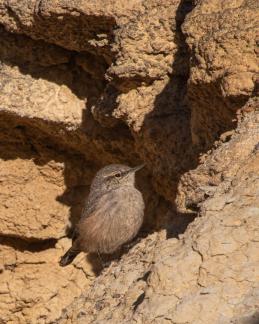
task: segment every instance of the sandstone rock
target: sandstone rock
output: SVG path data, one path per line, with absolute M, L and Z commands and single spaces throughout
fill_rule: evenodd
M 112 0 L 105 11 L 102 2 L 91 1 L 87 3 L 83 1 L 72 2 L 67 0 L 61 1 L 43 1 L 39 2 L 35 0 L 15 2 L 17 1 L 12 1 L 1 1 L 1 23 L 10 31 L 28 35 L 35 39 L 43 39 L 69 49 L 79 51 L 98 51 L 108 58 L 110 55 L 110 43 L 116 23 L 115 17 L 122 14 L 123 10 L 126 10 L 129 16 L 131 11 L 131 6 L 130 4 L 123 7 L 119 5 L 114 5 Z
M 207 199 L 201 206 L 201 213 L 188 228 L 180 240 L 173 238 L 166 240 L 153 235 L 148 236 L 117 264 L 114 264 L 100 276 L 82 296 L 73 303 L 59 321 L 59 323 L 129 323 L 134 322 L 141 323 L 228 323 L 235 320 L 248 317 L 258 309 L 259 301 L 258 295 L 259 289 L 258 252 L 259 205 L 258 201 L 259 175 L 259 150 L 252 150 L 246 159 L 246 164 L 240 163 L 238 171 L 232 176 L 226 192 L 225 179 L 220 183 L 213 197 Z M 247 121 L 242 123 L 239 128 L 240 132 L 250 134 Z M 247 118 L 255 121 L 258 130 L 258 114 L 253 114 Z M 235 138 L 228 143 L 235 150 Z M 221 204 L 221 209 L 215 208 L 216 204 Z M 251 128 L 255 128 L 255 124 L 251 123 Z M 132 259 L 139 261 L 132 263 Z
M 12 239 L 1 239 L 1 263 L 0 310 L 0 323 L 40 323 L 53 322 L 57 317 L 61 316 L 62 309 L 66 307 L 72 302 L 75 296 L 79 296 L 87 287 L 88 283 L 94 275 L 82 256 L 71 266 L 65 270 L 58 265 L 58 260 L 64 251 L 70 244 L 69 240 L 65 239 L 56 244 L 51 242 L 40 245 L 33 245 Z
M 203 150 L 207 150 L 213 142 L 222 133 L 236 126 L 236 112 L 244 106 L 249 97 L 255 95 L 256 79 L 258 72 L 258 58 L 256 54 L 256 36 L 257 30 L 256 23 L 259 17 L 257 1 L 244 1 L 198 0 L 195 7 L 185 20 L 182 28 L 191 51 L 191 59 L 190 78 L 188 84 L 188 96 L 192 106 L 192 135 L 193 143 L 197 145 Z
M 65 235 L 67 228 L 79 218 L 83 206 L 83 202 L 87 194 L 91 173 L 80 159 L 76 158 L 70 159 L 54 152 L 40 147 L 31 150 L 25 147 L 19 150 L 18 146 L 6 145 L 2 147 L 5 152 L 1 154 L 0 182 L 1 182 L 0 198 L 1 204 L 0 211 L 1 215 L 0 234 L 6 236 L 15 236 L 29 240 L 59 239 Z
M 0 318 L 3 323 L 199 323 L 243 323 L 257 318 L 259 289 L 258 284 L 258 161 L 259 125 L 256 76 L 258 70 L 255 41 L 258 2 L 254 0 L 196 0 L 104 1 L 39 1 L 0 0 L 0 225 L 2 260 L 0 267 Z M 65 238 L 78 220 L 92 177 L 100 167 L 109 163 L 135 164 L 146 162 L 146 168 L 136 181 L 146 200 L 146 219 L 138 241 L 128 248 L 101 273 L 90 256 L 80 255 L 68 268 L 60 269 L 57 264 L 59 257 L 71 243 Z M 198 213 L 197 218 L 185 229 Z
M 221 181 L 224 180 L 224 190 L 226 191 L 231 184 L 231 181 L 238 171 L 241 165 L 245 163 L 247 159 L 254 150 L 259 141 L 258 118 L 258 113 L 246 117 L 243 122 L 241 128 L 239 125 L 229 136 L 228 140 L 219 141 L 212 150 L 200 158 L 201 164 L 194 170 L 192 170 L 183 175 L 179 183 L 177 201 L 178 208 L 185 210 L 189 208 L 194 209 L 203 201 L 207 198 L 214 195 L 214 193 Z M 250 100 L 244 108 L 249 107 L 253 110 L 258 110 L 258 100 L 255 98 Z
M 0 233 L 3 235 L 24 237 L 29 239 L 34 238 L 46 239 L 47 238 L 61 238 L 64 234 L 64 229 L 67 225 L 67 220 L 68 208 L 54 199 L 63 194 L 64 188 L 62 173 L 64 165 L 50 161 L 48 165 L 42 168 L 37 169 L 32 161 L 18 158 L 13 161 L 1 161 L 1 170 L 0 175 L 1 183 L 4 183 L 1 189 L 0 197 L 1 201 L 1 209 L 0 207 L 1 218 Z M 47 180 L 43 179 L 47 176 Z
M 25 34 L 37 40 L 42 39 L 70 50 L 81 51 L 79 55 L 73 53 L 67 64 L 57 66 L 57 71 L 51 68 L 52 79 L 56 84 L 44 84 L 49 96 L 44 96 L 43 101 L 48 101 L 51 94 L 64 92 L 66 104 L 74 107 L 74 112 L 65 109 L 67 115 L 63 116 L 64 108 L 60 108 L 59 95 L 50 101 L 56 107 L 58 118 L 66 120 L 70 127 L 75 129 L 74 122 L 80 123 L 80 112 L 82 112 L 81 120 L 86 132 L 92 137 L 93 129 L 98 132 L 98 141 L 91 139 L 80 151 L 89 151 L 94 162 L 101 154 L 103 163 L 108 152 L 116 150 L 116 154 L 109 155 L 110 162 L 120 154 L 120 160 L 136 161 L 134 141 L 136 141 L 137 152 L 147 163 L 157 190 L 173 203 L 175 196 L 175 188 L 181 173 L 195 164 L 196 160 L 188 157 L 192 155 L 190 125 L 190 111 L 185 101 L 185 97 L 189 58 L 180 27 L 185 15 L 191 8 L 191 1 L 163 1 L 162 5 L 154 0 L 144 4 L 138 1 L 130 4 L 115 2 L 108 3 L 105 13 L 101 2 L 59 2 L 41 1 L 39 5 L 37 1 L 25 2 L 4 2 L 1 7 L 0 21 L 8 31 Z M 117 127 L 109 132 L 94 126 L 87 109 L 82 110 L 83 102 L 79 99 L 85 99 L 95 119 L 104 126 Z M 115 137 L 119 130 L 123 143 L 112 143 L 111 148 L 105 139 L 101 144 L 99 138 Z M 74 73 L 66 66 L 74 61 L 88 73 L 84 76 L 81 71 Z M 49 70 L 44 71 L 36 69 L 40 77 L 49 81 Z M 76 141 L 77 150 L 85 141 L 85 136 L 80 136 L 80 141 Z M 130 138 L 130 134 L 122 121 L 130 128 L 134 139 Z M 157 135 L 161 128 L 161 123 L 166 130 L 159 136 Z M 68 94 L 72 90 L 79 98 L 74 98 Z M 158 157 L 162 155 L 166 162 L 161 164 Z M 101 79 L 110 81 L 105 88 Z M 43 83 L 40 79 L 34 86 L 38 87 Z M 65 84 L 63 88 L 59 89 L 60 83 Z M 31 68 L 26 74 L 32 75 Z M 58 136 L 52 132 L 51 138 Z M 82 90 L 82 84 L 88 85 Z M 129 142 L 129 146 L 125 147 L 125 142 Z M 98 62 L 94 67 L 92 61 Z M 169 136 L 171 140 L 163 140 Z M 43 118 L 48 119 L 47 113 Z M 170 72 L 172 78 L 167 77 Z M 51 112 L 53 107 L 49 104 Z M 93 11 L 95 18 L 93 22 Z
M 196 160 L 191 144 L 190 119 L 190 108 L 185 101 L 188 73 L 189 57 L 180 26 L 185 16 L 192 8 L 190 1 L 163 1 L 162 5 L 156 1 L 150 1 L 144 5 L 145 9 L 141 14 L 131 19 L 127 25 L 123 25 L 116 32 L 115 42 L 113 48 L 119 49 L 114 62 L 108 69 L 106 74 L 110 81 L 102 96 L 92 108 L 93 117 L 108 127 L 113 127 L 117 120 L 122 120 L 129 126 L 136 143 L 136 148 L 138 153 L 146 163 L 153 177 L 153 183 L 157 191 L 173 203 L 175 198 L 175 188 L 181 174 L 187 169 L 195 166 Z M 164 156 L 161 164 L 160 156 Z

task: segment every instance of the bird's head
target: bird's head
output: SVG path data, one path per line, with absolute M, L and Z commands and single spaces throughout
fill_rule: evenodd
M 92 183 L 91 188 L 92 189 L 109 190 L 115 189 L 119 187 L 126 186 L 134 186 L 135 182 L 135 174 L 136 172 L 144 167 L 144 164 L 132 168 L 128 166 L 120 164 L 113 164 L 106 166 L 97 172 L 97 173 Z

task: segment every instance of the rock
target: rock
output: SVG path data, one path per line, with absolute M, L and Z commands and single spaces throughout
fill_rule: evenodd
M 151 323 L 241 323 L 257 317 L 258 301 L 258 201 L 258 162 L 259 124 L 256 74 L 258 70 L 255 39 L 258 6 L 256 0 L 218 0 L 108 1 L 98 1 L 0 0 L 0 226 L 2 261 L 0 265 L 0 322 L 7 323 Z M 101 272 L 93 257 L 81 254 L 68 268 L 59 269 L 58 258 L 71 243 L 68 238 L 79 218 L 92 178 L 98 169 L 110 163 L 123 163 L 134 166 L 143 162 L 147 165 L 138 176 L 137 184 L 144 195 L 146 206 L 145 222 L 138 239 L 111 258 L 109 267 Z
M 69 240 L 65 239 L 60 240 L 58 244 L 51 242 L 47 242 L 41 245 L 28 244 L 18 240 L 10 239 L 1 239 L 1 265 L 4 269 L 1 274 L 0 299 L 0 304 L 1 312 L 0 319 L 1 323 L 39 323 L 52 322 L 61 315 L 63 309 L 72 302 L 75 296 L 79 296 L 87 287 L 93 275 L 93 273 L 84 261 L 84 257 L 79 258 L 74 265 L 64 269 L 59 267 L 58 260 L 64 251 L 70 244 Z
M 53 44 L 61 46 L 68 62 L 60 63 L 61 58 L 55 58 L 57 62 L 54 68 L 40 69 L 36 67 L 38 54 L 35 50 L 29 66 L 18 79 L 22 78 L 23 86 L 27 84 L 30 88 L 25 90 L 29 99 L 31 87 L 35 96 L 39 87 L 44 89 L 40 96 L 36 95 L 35 110 L 41 110 L 42 120 L 50 120 L 57 122 L 65 121 L 66 129 L 75 130 L 80 126 L 85 131 L 74 136 L 59 134 L 51 129 L 51 139 L 59 137 L 58 142 L 64 142 L 64 137 L 74 139 L 73 148 L 88 153 L 88 159 L 96 161 L 101 154 L 101 164 L 106 164 L 116 159 L 138 163 L 139 155 L 146 162 L 153 177 L 153 182 L 157 190 L 169 200 L 174 201 L 176 184 L 181 173 L 195 164 L 196 159 L 189 158 L 192 154 L 190 124 L 190 110 L 185 101 L 189 57 L 180 27 L 185 15 L 191 9 L 190 0 L 182 3 L 177 0 L 173 2 L 166 0 L 161 8 L 154 0 L 145 5 L 136 1 L 134 6 L 112 3 L 104 15 L 102 3 L 72 3 L 65 1 L 61 3 L 42 1 L 39 7 L 37 1 L 25 2 L 3 2 L 0 13 L 0 21 L 8 31 L 27 35 L 38 41 L 36 47 L 42 39 Z M 4 53 L 4 60 L 9 61 L 15 51 L 18 35 L 9 48 L 11 53 Z M 19 58 L 15 63 L 20 67 L 24 60 Z M 92 117 L 110 130 L 104 129 L 92 119 Z M 44 109 L 36 105 L 41 99 Z M 161 164 L 159 156 L 163 155 L 165 163 Z M 42 128 L 50 130 L 50 122 Z M 102 38 L 98 38 L 100 28 L 102 28 Z M 18 71 L 10 72 L 10 77 L 16 75 Z M 93 11 L 97 20 L 92 23 Z M 160 135 L 161 124 L 165 131 Z M 27 104 L 25 111 L 32 110 Z M 66 110 L 65 104 L 72 108 Z M 9 93 L 3 94 L 9 99 Z M 107 45 L 102 43 L 107 38 Z M 82 52 L 77 54 L 70 50 Z M 170 140 L 163 140 L 170 136 Z M 169 79 L 168 74 L 173 74 Z
M 64 229 L 67 225 L 68 207 L 56 201 L 56 197 L 61 196 L 65 187 L 63 181 L 62 173 L 64 169 L 64 165 L 50 161 L 45 167 L 37 169 L 32 161 L 18 158 L 12 161 L 1 161 L 0 181 L 4 185 L 0 193 L 1 205 L 0 211 L 2 216 L 1 218 L 0 233 L 7 236 L 16 236 L 23 237 L 28 239 L 35 238 L 43 239 L 60 238 L 64 235 Z
M 229 1 L 225 2 L 218 0 L 198 0 L 195 7 L 185 20 L 182 28 L 191 52 L 191 58 L 190 77 L 188 85 L 188 95 L 192 108 L 192 135 L 193 143 L 199 146 L 201 150 L 207 150 L 220 134 L 233 128 L 236 124 L 236 112 L 242 108 L 248 99 L 255 94 L 256 82 L 256 75 L 258 71 L 258 62 L 256 52 L 256 21 L 258 21 L 258 3 L 254 1 Z
M 165 240 L 161 237 L 150 235 L 135 247 L 118 264 L 114 264 L 93 282 L 88 291 L 82 294 L 67 310 L 66 314 L 61 317 L 58 323 L 97 323 L 101 322 L 110 323 L 164 323 L 168 322 L 177 323 L 229 323 L 233 320 L 244 318 L 256 312 L 258 308 L 259 277 L 258 258 L 258 243 L 259 213 L 258 195 L 259 181 L 259 155 L 257 151 L 247 156 L 245 165 L 240 161 L 239 170 L 232 176 L 228 191 L 234 199 L 227 202 L 224 191 L 225 185 L 224 179 L 219 185 L 213 197 L 207 199 L 201 205 L 201 212 L 194 222 L 190 224 L 183 236 L 178 240 L 172 238 Z M 246 120 L 239 127 L 240 131 L 250 135 Z M 94 304 L 99 301 L 103 304 L 102 309 L 96 309 Z M 251 114 L 248 119 L 257 120 L 257 115 Z M 229 146 L 235 147 L 235 138 L 229 142 Z M 121 295 L 119 301 L 113 296 L 117 294 Z M 132 302 L 130 296 L 139 296 Z M 220 204 L 220 208 L 214 207 Z M 79 316 L 80 311 L 84 314 Z
M 179 182 L 178 190 L 177 203 L 178 207 L 183 210 L 187 208 L 194 208 L 207 198 L 209 196 L 213 195 L 219 184 L 224 180 L 224 191 L 227 192 L 233 178 L 239 169 L 241 164 L 246 162 L 247 158 L 252 154 L 258 142 L 258 113 L 249 115 L 242 121 L 242 126 L 238 125 L 228 142 L 222 142 L 216 147 L 202 157 L 200 165 L 195 169 L 188 172 L 183 175 Z M 250 107 L 256 112 L 258 105 L 258 101 L 256 98 L 249 101 L 244 108 Z M 212 194 L 208 194 L 209 191 L 214 192 Z M 213 208 L 216 208 L 216 200 Z M 244 119 L 240 115 L 240 120 Z

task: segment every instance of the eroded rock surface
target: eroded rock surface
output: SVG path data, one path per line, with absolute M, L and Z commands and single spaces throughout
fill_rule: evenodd
M 247 100 L 258 91 L 257 81 L 258 76 L 257 33 L 256 21 L 259 17 L 257 1 L 246 1 L 196 0 L 196 5 L 185 21 L 182 28 L 189 46 L 192 52 L 189 83 L 188 88 L 188 95 L 192 108 L 192 120 L 191 124 L 193 144 L 198 145 L 200 149 L 207 150 L 222 132 L 228 131 L 236 125 L 236 112 L 243 107 Z
M 200 214 L 179 239 L 174 238 L 164 239 L 163 234 L 151 235 L 144 239 L 125 256 L 118 264 L 114 263 L 93 283 L 87 292 L 74 302 L 60 319 L 59 323 L 212 323 L 230 323 L 246 317 L 253 317 L 259 307 L 259 270 L 258 266 L 259 222 L 259 151 L 257 146 L 252 145 L 247 155 L 245 163 L 241 162 L 236 173 L 220 183 L 211 197 L 202 204 Z M 250 116 L 249 120 L 243 122 L 237 133 L 249 134 L 256 129 L 257 142 L 259 138 L 259 113 Z M 237 149 L 235 138 L 229 142 L 228 148 L 233 155 Z M 212 155 L 220 154 L 223 145 L 216 151 Z M 243 144 L 249 146 L 250 135 Z
M 58 264 L 58 259 L 70 244 L 69 239 L 63 239 L 57 244 L 52 241 L 41 244 L 31 244 L 15 239 L 1 239 L 1 277 L 0 292 L 1 323 L 48 323 L 53 322 L 65 307 L 74 300 L 75 296 L 78 296 L 84 292 L 94 275 L 89 266 L 82 257 L 77 259 L 73 266 L 61 270 Z
M 182 177 L 179 183 L 178 189 L 177 204 L 178 208 L 182 208 L 185 210 L 197 206 L 207 198 L 213 195 L 220 183 L 224 180 L 226 190 L 231 184 L 232 179 L 237 173 L 241 166 L 245 164 L 251 153 L 257 146 L 258 142 L 258 124 L 257 115 L 251 115 L 251 117 L 247 118 L 242 121 L 242 126 L 238 125 L 235 131 L 229 131 L 222 134 L 219 140 L 215 142 L 215 146 L 200 158 L 200 164 L 196 169 L 186 172 Z M 253 98 L 245 105 L 244 110 L 257 111 L 259 103 L 257 98 Z M 243 119 L 242 114 L 237 117 L 241 120 Z
M 100 1 L 0 0 L 0 212 L 1 260 L 0 323 L 9 323 L 103 323 L 242 323 L 256 317 L 258 306 L 258 218 L 258 155 L 259 131 L 257 90 L 258 60 L 256 54 L 256 23 L 258 19 L 257 0 L 196 0 L 104 1 Z M 134 165 L 144 161 L 147 166 L 137 180 L 146 200 L 146 217 L 140 240 L 100 274 L 91 260 L 82 255 L 64 270 L 58 266 L 58 258 L 70 244 L 69 236 L 80 215 L 93 175 L 100 167 L 110 163 L 123 163 Z M 198 212 L 199 217 L 185 230 Z

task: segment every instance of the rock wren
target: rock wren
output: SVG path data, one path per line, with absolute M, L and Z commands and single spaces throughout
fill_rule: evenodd
M 60 260 L 60 265 L 65 266 L 71 263 L 80 252 L 93 252 L 98 253 L 111 254 L 119 249 L 123 244 L 128 242 L 134 238 L 142 225 L 144 213 L 144 202 L 141 192 L 135 186 L 135 172 L 141 169 L 144 165 L 133 168 L 119 164 L 111 164 L 98 171 L 92 182 L 89 195 L 84 210 L 75 230 L 72 246 L 64 255 Z

